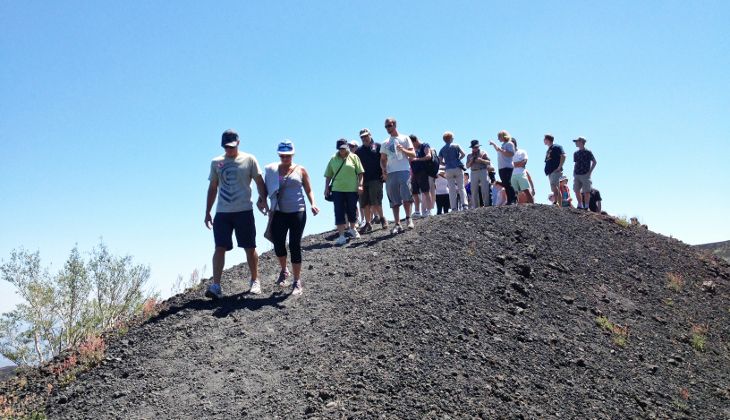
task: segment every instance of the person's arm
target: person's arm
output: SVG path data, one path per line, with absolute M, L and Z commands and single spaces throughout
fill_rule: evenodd
M 495 150 L 499 155 L 505 151 L 500 147 L 493 141 L 490 141 L 489 143 Z
M 591 167 L 588 173 L 589 178 L 592 174 L 592 173 L 597 165 L 597 161 L 594 157 L 591 162 Z
M 471 168 L 472 164 L 473 164 L 475 159 L 473 155 L 474 154 L 467 156 L 466 167 L 467 168 Z
M 387 180 L 387 162 L 388 158 L 386 154 L 381 152 L 380 163 L 382 175 L 382 180 L 385 181 Z
M 535 196 L 535 190 L 534 186 L 533 181 L 528 170 L 525 170 L 526 177 L 527 177 L 533 197 Z
M 326 181 L 325 185 L 324 196 L 326 197 L 328 196 L 330 191 L 330 187 L 331 177 L 327 176 L 325 177 Z
M 601 203 L 603 203 L 599 200 L 598 202 L 597 200 L 595 204 L 597 213 L 601 213 L 602 211 L 602 207 Z
M 358 181 L 358 185 L 357 190 L 358 194 L 362 194 L 364 192 L 364 188 L 363 183 L 364 173 L 362 172 L 358 174 L 357 175 Z
M 259 196 L 257 203 L 257 206 L 262 213 L 266 214 L 269 210 L 267 199 L 267 189 L 263 178 L 260 173 L 254 178 Z
M 399 143 L 396 147 L 403 153 L 411 160 L 416 157 L 416 153 L 414 149 L 412 148 L 403 148 Z
M 212 207 L 215 201 L 217 193 L 218 187 L 218 180 L 210 180 L 209 187 L 207 192 L 206 209 L 205 220 L 205 224 L 208 229 L 211 229 L 213 224 L 211 215 Z
M 311 187 L 310 178 L 306 169 L 302 167 L 301 169 L 302 177 L 302 185 L 306 195 L 310 203 L 311 207 L 312 214 L 315 216 L 320 212 L 314 200 L 314 195 Z
M 566 155 L 565 154 L 561 154 L 560 161 L 558 168 L 557 167 L 556 171 L 562 171 L 563 169 L 563 165 L 566 159 Z
M 462 150 L 460 146 L 456 146 L 458 147 L 459 155 L 459 156 L 458 160 L 462 160 L 466 155 L 464 151 Z

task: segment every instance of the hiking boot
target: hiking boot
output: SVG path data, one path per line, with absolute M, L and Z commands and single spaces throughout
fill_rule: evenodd
M 205 296 L 209 298 L 214 300 L 219 299 L 223 297 L 222 289 L 220 285 L 221 284 L 212 283 L 207 289 L 205 293 Z
M 250 283 L 250 288 L 249 293 L 254 294 L 261 294 L 261 288 L 260 281 L 256 280 L 251 280 Z
M 284 287 L 287 285 L 287 281 L 286 281 L 290 274 L 291 273 L 287 270 L 289 269 L 285 269 L 281 271 L 276 282 L 277 287 Z
M 408 229 L 412 229 L 414 228 L 414 224 L 412 220 L 412 218 L 407 218 L 407 223 L 406 225 Z
M 303 287 L 301 279 L 295 279 L 292 284 L 292 289 L 291 294 L 295 296 L 301 295 L 303 292 Z
M 399 233 L 403 232 L 403 229 L 401 225 L 400 224 L 396 224 L 393 228 L 391 232 L 391 234 L 395 235 Z
M 340 246 L 344 245 L 347 243 L 347 239 L 344 235 L 340 235 L 335 242 L 335 245 Z
M 372 226 L 370 223 L 366 223 L 360 230 L 359 232 L 362 234 L 372 232 Z
M 352 228 L 351 227 L 348 231 L 353 239 L 357 239 L 360 238 L 360 234 L 359 233 L 356 229 Z

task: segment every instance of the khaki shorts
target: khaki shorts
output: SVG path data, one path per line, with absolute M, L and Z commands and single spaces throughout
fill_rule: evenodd
M 548 176 L 551 187 L 555 187 L 559 186 L 560 179 L 563 175 L 563 171 L 555 171 L 548 175 Z
M 361 207 L 371 206 L 372 205 L 377 206 L 382 205 L 383 193 L 383 182 L 380 180 L 373 180 L 369 181 L 365 181 L 363 184 L 363 192 L 359 198 L 359 203 Z
M 583 175 L 574 175 L 574 180 L 573 187 L 574 191 L 579 191 L 582 193 L 589 193 L 592 188 L 592 182 L 588 173 Z

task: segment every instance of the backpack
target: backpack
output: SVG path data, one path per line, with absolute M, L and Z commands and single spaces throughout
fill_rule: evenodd
M 440 161 L 438 155 L 433 147 L 431 147 L 430 150 L 431 155 L 431 159 L 426 163 L 426 171 L 428 175 L 435 178 L 438 174 L 439 169 L 440 165 Z

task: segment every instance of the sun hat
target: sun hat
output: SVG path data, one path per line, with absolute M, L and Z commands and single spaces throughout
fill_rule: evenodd
M 470 147 L 473 148 L 477 147 L 481 147 L 480 143 L 479 145 L 479 140 L 475 139 L 473 140 L 471 140 L 471 144 Z
M 221 147 L 234 147 L 238 144 L 239 138 L 238 133 L 231 129 L 227 129 L 229 130 L 224 131 L 221 138 Z
M 277 153 L 280 155 L 293 155 L 295 151 L 293 143 L 290 140 L 286 139 L 281 142 L 278 145 L 277 149 Z

